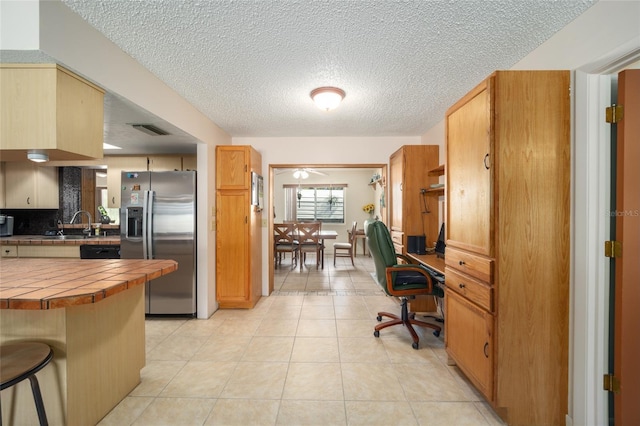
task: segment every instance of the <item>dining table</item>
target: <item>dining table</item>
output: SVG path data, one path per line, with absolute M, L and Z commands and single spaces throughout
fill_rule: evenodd
M 337 239 L 338 234 L 337 231 L 333 230 L 320 230 L 319 233 L 319 238 L 322 249 L 321 250 L 321 269 L 324 269 L 324 240 L 329 239 Z

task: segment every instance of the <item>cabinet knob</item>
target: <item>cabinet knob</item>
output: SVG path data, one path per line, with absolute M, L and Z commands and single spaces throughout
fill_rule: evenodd
M 30 203 L 30 197 L 29 198 L 28 196 L 26 201 L 28 206 Z
M 115 197 L 116 196 L 112 197 L 112 205 L 115 205 Z
M 488 347 L 489 343 L 487 342 L 485 342 L 485 344 L 483 348 L 483 352 L 486 358 L 489 358 L 489 356 L 487 352 Z
M 490 168 L 487 160 L 489 159 L 489 153 L 487 153 L 484 158 L 483 161 L 485 169 L 489 170 L 488 169 Z
M 459 286 L 460 289 L 464 289 L 465 288 L 465 284 L 464 283 L 460 283 Z
M 461 266 L 465 265 L 465 263 L 462 259 L 461 261 L 460 259 L 459 264 Z

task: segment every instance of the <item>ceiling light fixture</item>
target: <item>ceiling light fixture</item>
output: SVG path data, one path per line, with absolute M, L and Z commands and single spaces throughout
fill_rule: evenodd
M 310 92 L 310 96 L 318 107 L 323 110 L 328 111 L 332 110 L 338 107 L 346 95 L 344 90 L 336 87 L 321 87 L 315 89 Z
M 27 158 L 32 161 L 38 163 L 45 162 L 49 161 L 49 157 L 47 153 L 45 151 L 35 150 L 31 150 L 27 152 Z
M 310 176 L 309 175 L 306 171 L 302 170 L 295 170 L 293 173 L 293 177 L 296 179 L 306 179 Z

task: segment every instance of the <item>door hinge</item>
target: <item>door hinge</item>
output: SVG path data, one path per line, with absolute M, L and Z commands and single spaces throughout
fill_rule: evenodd
M 618 241 L 605 241 L 605 257 L 613 258 L 617 258 L 621 257 L 622 253 L 622 243 Z
M 603 389 L 607 391 L 616 393 L 620 392 L 620 380 L 617 378 L 612 374 L 605 374 L 603 377 Z
M 606 108 L 606 122 L 613 124 L 620 122 L 623 118 L 624 113 L 623 106 L 614 104 L 611 106 Z

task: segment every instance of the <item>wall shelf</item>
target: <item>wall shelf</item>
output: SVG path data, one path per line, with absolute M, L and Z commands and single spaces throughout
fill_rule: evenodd
M 386 185 L 385 179 L 386 178 L 382 177 L 368 183 L 368 185 L 372 187 L 375 191 L 376 187 L 376 185 L 380 185 L 381 188 L 384 188 Z
M 441 176 L 445 174 L 445 167 L 443 163 L 436 168 L 428 171 L 428 175 L 433 176 Z

